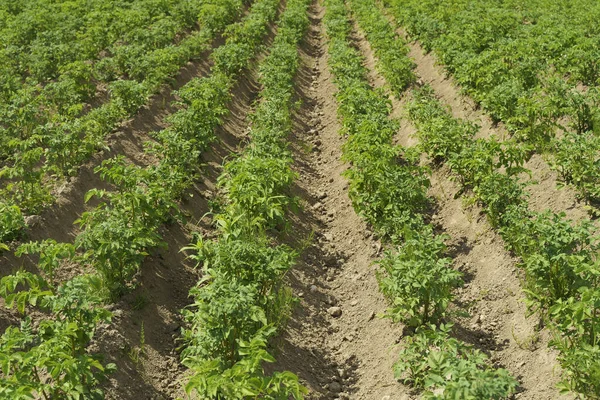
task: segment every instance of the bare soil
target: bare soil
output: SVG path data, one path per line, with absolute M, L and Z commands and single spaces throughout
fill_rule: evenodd
M 374 239 L 364 221 L 354 212 L 348 197 L 348 183 L 341 175 L 348 167 L 340 161 L 342 144 L 345 140 L 339 133 L 340 126 L 337 120 L 337 107 L 333 95 L 336 90 L 327 66 L 327 55 L 322 18 L 325 11 L 320 4 L 315 4 L 311 10 L 313 24 L 306 44 L 303 48 L 303 76 L 298 89 L 305 103 L 297 116 L 305 124 L 298 124 L 292 140 L 296 153 L 296 169 L 300 175 L 295 193 L 302 199 L 304 211 L 298 216 L 293 235 L 307 237 L 312 232 L 315 238 L 303 254 L 290 279 L 292 287 L 301 300 L 286 331 L 280 339 L 277 367 L 296 372 L 311 391 L 309 399 L 406 399 L 408 390 L 394 381 L 392 367 L 396 357 L 394 349 L 401 334 L 401 326 L 392 324 L 390 320 L 377 317 L 387 308 L 387 302 L 379 291 L 373 263 L 381 249 L 381 244 Z

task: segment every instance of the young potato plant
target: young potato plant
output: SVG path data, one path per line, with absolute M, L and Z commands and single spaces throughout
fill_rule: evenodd
M 590 131 L 581 133 L 567 133 L 560 139 L 555 141 L 555 148 L 552 166 L 557 171 L 564 182 L 568 184 L 573 184 L 578 190 L 581 196 L 591 203 L 596 204 L 600 203 L 600 135 Z
M 389 22 L 381 12 L 373 12 L 374 4 L 372 0 L 351 0 L 350 5 L 360 27 L 365 33 L 367 38 L 375 52 L 375 54 L 378 58 L 377 66 L 383 76 L 394 94 L 398 96 L 412 84 L 416 82 L 416 77 L 413 71 L 415 64 L 408 56 L 409 49 L 403 39 L 398 36 Z
M 556 334 L 551 344 L 560 351 L 559 360 L 567 372 L 559 387 L 564 392 L 572 392 L 585 393 L 591 398 L 600 398 L 600 389 L 597 383 L 600 378 L 600 290 L 597 284 L 595 288 L 583 287 L 579 289 L 578 297 L 571 297 L 565 300 L 559 299 L 550 309 L 550 316 L 562 334 Z M 597 281 L 600 274 L 597 265 L 591 266 Z
M 462 274 L 451 267 L 452 259 L 442 256 L 446 249 L 444 243 L 445 236 L 436 236 L 429 230 L 420 233 L 412 233 L 405 235 L 405 243 L 395 251 L 388 251 L 379 263 L 383 271 L 377 275 L 381 291 L 391 300 L 392 306 L 385 315 L 397 322 L 401 322 L 413 327 L 431 324 L 439 324 L 445 316 L 447 308 L 454 298 L 453 290 L 463 285 Z
M 103 29 L 90 31 L 91 38 L 83 34 L 66 46 L 71 57 L 91 57 L 92 62 L 74 60 L 63 65 L 58 62 L 58 79 L 46 85 L 38 92 L 36 81 L 22 83 L 15 79 L 15 86 L 24 86 L 14 90 L 5 104 L 0 97 L 0 115 L 6 124 L 7 134 L 0 134 L 0 138 L 8 150 L 0 152 L 3 168 L 0 174 L 12 180 L 1 192 L 28 213 L 36 213 L 52 201 L 51 188 L 62 176 L 75 174 L 80 166 L 98 149 L 105 148 L 105 138 L 123 120 L 136 113 L 151 95 L 159 91 L 162 85 L 171 81 L 185 63 L 210 47 L 211 41 L 242 13 L 245 0 L 206 0 L 183 6 L 171 0 L 160 7 L 148 6 L 149 0 L 135 0 L 137 6 L 129 5 L 123 10 L 120 1 L 111 12 L 103 12 L 86 21 L 94 23 L 100 18 Z M 110 99 L 99 106 L 91 108 L 88 103 L 96 96 L 96 83 L 102 83 L 109 88 Z M 82 22 L 81 16 L 64 15 L 64 9 L 57 14 Z M 71 51 L 84 44 L 90 45 L 86 52 Z M 106 50 L 110 55 L 96 59 L 100 50 Z M 182 33 L 196 25 L 201 28 L 182 35 Z M 66 27 L 53 26 L 48 33 L 61 30 Z M 48 54 L 38 54 L 39 59 L 45 59 Z M 92 1 L 94 10 L 98 4 L 103 2 Z M 13 30 L 20 31 L 21 27 L 11 25 Z M 131 29 L 131 21 L 135 21 L 136 29 Z M 41 46 L 37 49 L 49 49 L 54 47 Z M 22 15 L 28 15 L 36 10 L 29 10 Z M 23 110 L 18 113 L 13 112 L 13 108 Z M 98 42 L 93 46 L 87 41 Z
M 195 303 L 183 312 L 189 326 L 184 331 L 185 344 L 182 353 L 183 362 L 193 372 L 185 387 L 186 393 L 208 399 L 241 399 L 260 398 L 277 400 L 302 399 L 307 390 L 300 385 L 296 376 L 289 372 L 266 373 L 263 364 L 275 361 L 267 351 L 267 342 L 285 322 L 291 311 L 292 297 L 283 280 L 295 261 L 296 253 L 286 246 L 274 246 L 267 233 L 278 224 L 285 221 L 286 210 L 295 201 L 286 193 L 296 176 L 291 167 L 292 160 L 285 140 L 291 131 L 291 117 L 293 80 L 299 65 L 298 45 L 309 23 L 307 12 L 309 0 L 289 0 L 281 17 L 277 34 L 269 54 L 260 65 L 262 89 L 252 120 L 251 142 L 240 156 L 227 163 L 219 181 L 222 191 L 224 207 L 222 212 L 214 218 L 221 235 L 213 241 L 200 240 L 193 246 L 185 249 L 194 251 L 191 257 L 203 266 L 204 277 L 191 292 Z M 236 57 L 244 51 L 245 41 L 238 41 L 240 45 L 221 51 L 215 61 L 223 65 L 219 73 L 234 73 L 244 65 Z M 229 32 L 231 38 L 243 38 L 243 29 L 259 25 L 250 24 L 236 27 Z M 263 0 L 261 6 L 256 5 L 256 10 L 275 10 L 279 1 Z
M 0 369 L 2 373 L 0 380 L 0 395 L 5 398 L 18 399 L 40 398 L 47 399 L 61 398 L 76 399 L 82 398 L 99 399 L 103 398 L 103 392 L 95 386 L 116 368 L 113 364 L 103 365 L 98 355 L 88 353 L 87 349 L 98 325 L 110 321 L 111 314 L 101 306 L 100 290 L 101 283 L 98 277 L 87 275 L 77 277 L 58 286 L 54 286 L 40 276 L 27 272 L 21 271 L 5 277 L 0 282 L 0 296 L 5 301 L 6 307 L 15 308 L 23 317 L 19 326 L 9 326 L 0 338 Z M 34 308 L 52 317 L 31 316 L 31 312 Z
M 597 311 L 597 298 L 595 294 L 599 286 L 597 263 L 599 241 L 588 219 L 576 224 L 566 219 L 565 215 L 549 212 L 537 213 L 529 210 L 526 194 L 517 174 L 524 159 L 522 150 L 511 145 L 505 146 L 498 144 L 495 140 L 471 139 L 460 142 L 462 148 L 457 152 L 448 152 L 446 161 L 463 185 L 468 185 L 484 208 L 494 226 L 498 228 L 509 249 L 521 258 L 521 266 L 525 272 L 525 289 L 529 309 L 540 312 L 555 333 L 556 338 L 550 343 L 560 351 L 559 360 L 565 370 L 560 389 L 577 391 L 581 396 L 595 397 L 600 389 L 596 378 L 599 365 L 594 357 L 598 350 L 598 344 L 595 332 L 600 316 Z M 428 107 L 434 99 L 424 100 L 422 96 L 420 101 L 412 106 L 418 111 L 412 114 L 419 129 L 423 129 L 428 137 L 442 137 L 447 133 L 446 126 L 461 126 L 461 121 L 453 121 L 449 114 L 441 118 L 447 120 L 443 124 L 426 121 L 418 107 Z
M 185 387 L 186 393 L 196 392 L 200 397 L 221 400 L 231 399 L 238 400 L 257 398 L 275 400 L 301 399 L 309 391 L 300 385 L 296 376 L 289 372 L 276 372 L 271 375 L 265 375 L 262 364 L 276 361 L 266 350 L 268 337 L 272 335 L 273 328 L 260 330 L 249 342 L 241 342 L 239 347 L 240 361 L 224 371 L 217 360 L 196 362 L 190 366 L 194 374 Z
M 0 243 L 7 242 L 17 239 L 25 228 L 25 223 L 24 218 L 18 206 L 8 204 L 4 202 L 0 202 Z
M 374 90 L 368 84 L 362 58 L 348 40 L 351 28 L 343 0 L 326 0 L 327 12 L 324 19 L 329 41 L 330 66 L 339 90 L 336 96 L 343 127 L 342 133 L 348 135 L 343 157 L 351 166 L 346 174 L 350 181 L 351 195 L 355 208 L 377 230 L 384 233 L 383 237 L 398 246 L 397 251 L 388 251 L 380 262 L 381 271 L 378 275 L 381 290 L 393 302 L 387 313 L 388 317 L 415 327 L 421 327 L 416 336 L 408 339 L 408 346 L 400 355 L 400 360 L 396 366 L 398 380 L 404 380 L 404 371 L 411 371 L 407 382 L 424 392 L 425 398 L 456 399 L 505 398 L 515 391 L 517 383 L 506 371 L 490 367 L 484 355 L 448 335 L 449 330 L 441 324 L 442 334 L 437 332 L 436 324 L 440 324 L 453 297 L 453 289 L 461 285 L 461 274 L 451 268 L 451 260 L 445 256 L 444 236 L 433 235 L 433 226 L 426 224 L 423 214 L 429 201 L 426 194 L 429 183 L 425 169 L 418 166 L 418 154 L 391 145 L 398 126 L 389 119 L 390 105 L 382 92 Z M 351 5 L 358 10 L 360 23 L 376 52 L 386 53 L 387 41 L 378 39 L 390 35 L 389 27 L 375 2 L 366 0 L 352 0 Z M 450 153 L 439 145 L 442 156 Z M 447 346 L 438 351 L 428 351 L 443 345 Z M 381 68 L 389 74 L 395 72 Z M 456 134 L 464 134 L 457 129 Z
M 415 335 L 408 338 L 406 346 L 401 350 L 399 360 L 394 366 L 395 376 L 399 379 L 425 391 L 422 398 L 436 400 L 465 399 L 473 400 L 482 399 L 505 399 L 515 392 L 519 383 L 511 376 L 507 370 L 499 368 L 495 369 L 489 366 L 486 355 L 470 346 L 450 336 L 452 325 L 442 325 L 438 327 L 433 326 L 420 328 Z
M 55 285 L 55 270 L 60 267 L 62 260 L 73 260 L 75 257 L 75 245 L 68 243 L 59 243 L 52 239 L 48 239 L 41 242 L 30 242 L 20 246 L 15 253 L 18 258 L 24 254 L 39 254 L 38 266 L 44 273 L 46 275 L 46 279 L 52 287 Z
M 158 165 L 144 168 L 128 164 L 122 156 L 104 161 L 95 171 L 106 181 L 115 187 L 114 191 L 94 189 L 86 193 L 86 202 L 94 197 L 102 201 L 95 209 L 84 213 L 77 222 L 83 229 L 76 239 L 75 245 L 83 251 L 82 261 L 92 265 L 104 279 L 105 287 L 114 299 L 130 288 L 142 262 L 151 249 L 161 246 L 163 242 L 158 230 L 160 226 L 176 217 L 178 208 L 176 201 L 191 183 L 198 169 L 197 158 L 214 138 L 214 131 L 227 111 L 226 104 L 231 97 L 230 91 L 235 77 L 219 73 L 209 77 L 193 80 L 180 90 L 181 100 L 178 105 L 186 106 L 170 117 L 170 127 L 154 135 L 158 141 L 147 146 L 146 150 L 161 159 Z M 261 24 L 265 26 L 275 16 L 276 0 L 266 0 L 253 7 L 241 26 L 246 27 L 238 32 L 238 39 L 230 39 L 225 46 L 236 46 L 239 40 L 249 45 L 243 53 L 247 62 L 260 47 Z

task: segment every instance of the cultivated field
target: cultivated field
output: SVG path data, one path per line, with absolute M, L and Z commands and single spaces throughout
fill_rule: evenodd
M 0 0 L 0 391 L 0 399 L 324 399 L 393 400 L 424 399 L 600 399 L 600 238 L 598 234 L 600 207 L 600 4 L 594 1 L 397 0 Z

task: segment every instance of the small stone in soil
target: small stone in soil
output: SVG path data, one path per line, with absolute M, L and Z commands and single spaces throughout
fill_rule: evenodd
M 330 383 L 328 387 L 331 392 L 337 393 L 341 392 L 342 389 L 340 384 L 338 382 L 334 381 Z
M 310 288 L 310 292 L 313 293 L 317 291 L 317 286 L 315 285 L 311 285 Z
M 333 235 L 330 233 L 326 233 L 324 236 L 324 238 L 328 241 L 333 241 Z
M 319 202 L 315 203 L 312 207 L 313 210 L 317 210 L 321 208 L 322 206 L 323 208 L 323 204 Z
M 177 323 L 171 323 L 167 325 L 167 330 L 171 332 L 176 331 L 180 328 L 180 325 Z
M 318 192 L 317 194 L 317 198 L 321 200 L 326 198 L 327 197 L 327 193 L 325 192 Z
M 328 314 L 329 314 L 335 318 L 337 318 L 341 316 L 342 315 L 342 311 L 340 307 L 331 307 L 327 309 Z

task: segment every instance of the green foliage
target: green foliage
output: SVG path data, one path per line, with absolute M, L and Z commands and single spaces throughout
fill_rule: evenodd
M 194 312 L 187 312 L 186 316 L 192 325 L 183 335 L 191 342 L 183 353 L 184 359 L 189 354 L 202 355 L 206 358 L 218 358 L 228 365 L 236 361 L 238 340 L 247 340 L 261 327 L 271 324 L 280 325 L 287 312 L 289 304 L 281 304 L 279 297 L 286 294 L 281 291 L 282 279 L 285 274 L 292 266 L 295 258 L 294 253 L 287 247 L 270 247 L 266 238 L 254 239 L 245 235 L 243 239 L 221 240 L 214 242 L 199 241 L 193 248 L 198 253 L 192 257 L 203 265 L 204 275 L 197 288 L 192 290 L 191 294 L 195 299 Z
M 219 230 L 219 237 L 211 242 L 200 239 L 196 244 L 185 249 L 194 251 L 191 257 L 203 266 L 203 278 L 190 293 L 195 303 L 183 312 L 189 326 L 184 331 L 183 363 L 193 371 L 185 387 L 186 392 L 207 399 L 302 399 L 307 390 L 300 385 L 296 376 L 289 372 L 266 374 L 262 364 L 275 361 L 266 349 L 267 342 L 285 322 L 291 311 L 292 300 L 291 291 L 284 286 L 283 279 L 295 261 L 295 252 L 286 246 L 274 246 L 267 236 L 267 231 L 285 222 L 286 211 L 295 200 L 286 193 L 296 176 L 291 167 L 292 160 L 285 140 L 292 130 L 291 119 L 293 80 L 299 65 L 298 45 L 308 25 L 307 0 L 289 0 L 281 17 L 270 53 L 260 65 L 262 89 L 252 120 L 251 142 L 239 156 L 226 164 L 219 181 L 223 197 L 223 211 L 214 218 Z M 260 0 L 251 7 L 256 15 L 227 30 L 227 43 L 222 51 L 214 54 L 216 76 L 239 73 L 249 60 L 249 49 L 256 49 L 266 28 L 266 21 L 274 16 L 279 1 Z M 215 105 L 207 102 L 209 109 Z
M 309 391 L 299 384 L 297 377 L 289 372 L 275 372 L 272 376 L 265 375 L 262 366 L 265 362 L 274 362 L 275 360 L 265 349 L 267 345 L 267 338 L 272 334 L 272 330 L 262 329 L 249 342 L 240 342 L 239 351 L 239 361 L 223 371 L 217 360 L 194 363 L 191 367 L 194 373 L 185 388 L 187 394 L 195 392 L 203 398 L 220 399 L 234 399 L 261 398 L 275 400 L 300 399 Z
M 565 300 L 560 299 L 550 310 L 550 315 L 558 330 L 551 344 L 560 351 L 559 360 L 566 372 L 559 386 L 563 392 L 571 391 L 585 394 L 591 398 L 597 398 L 600 394 L 598 383 L 600 376 L 600 290 L 596 288 L 581 287 L 577 297 L 571 297 Z M 596 279 L 599 271 L 596 265 L 595 269 Z
M 62 9 L 60 4 L 44 1 L 28 2 L 21 14 L 0 27 L 0 39 L 7 46 L 0 51 L 0 60 L 4 61 L 0 73 L 8 85 L 0 87 L 0 117 L 3 121 L 0 140 L 5 145 L 0 152 L 3 168 L 0 174 L 12 180 L 1 192 L 26 212 L 34 214 L 53 201 L 50 192 L 57 178 L 75 173 L 78 167 L 97 150 L 105 147 L 104 139 L 119 123 L 139 110 L 148 98 L 173 78 L 187 61 L 209 48 L 210 42 L 241 14 L 245 0 L 205 0 L 197 2 L 181 2 L 174 0 L 146 0 L 72 1 Z M 102 87 L 107 87 L 110 98 L 105 102 Z
M 518 174 L 525 171 L 522 167 L 529 149 L 509 141 L 501 144 L 495 139 L 473 139 L 472 134 L 464 136 L 456 135 L 458 142 L 443 141 L 447 132 L 460 132 L 461 125 L 466 133 L 469 128 L 460 121 L 452 118 L 437 102 L 430 92 L 420 90 L 411 106 L 410 117 L 414 120 L 426 150 L 446 161 L 466 190 L 472 190 L 475 198 L 483 207 L 493 225 L 498 228 L 509 249 L 521 258 L 521 266 L 525 272 L 525 288 L 529 310 L 538 311 L 548 320 L 557 337 L 551 344 L 560 351 L 559 360 L 565 371 L 560 389 L 577 391 L 582 396 L 595 396 L 598 392 L 597 375 L 598 367 L 593 357 L 597 352 L 597 340 L 594 332 L 600 319 L 597 309 L 595 294 L 599 285 L 597 266 L 598 240 L 590 220 L 575 224 L 563 215 L 549 212 L 536 213 L 529 210 L 526 193 Z M 582 133 L 580 138 L 569 134 L 555 144 L 560 149 L 561 168 L 565 168 L 563 177 L 581 176 L 581 189 L 586 179 L 593 180 L 595 158 L 592 151 L 587 155 L 587 140 L 593 148 L 593 134 Z M 582 166 L 588 166 L 591 172 L 587 172 L 584 179 Z M 566 100 L 560 107 L 567 107 L 570 100 Z M 434 143 L 436 147 L 428 147 L 427 141 Z
M 0 243 L 4 242 L 8 242 L 17 238 L 18 238 L 25 226 L 24 218 L 18 206 L 12 205 L 2 202 L 0 202 Z
M 451 264 L 451 259 L 442 256 L 446 249 L 443 241 L 446 237 L 440 236 L 434 236 L 432 232 L 426 231 L 422 233 L 412 233 L 405 235 L 405 243 L 396 251 L 388 251 L 380 262 L 382 270 L 378 275 L 378 279 L 382 292 L 390 299 L 392 306 L 387 312 L 387 317 L 414 327 L 430 324 L 438 324 L 445 315 L 448 306 L 453 298 L 453 289 L 462 285 L 461 273 L 452 269 Z
M 358 25 L 364 30 L 368 40 L 373 48 L 378 59 L 377 66 L 396 96 L 400 96 L 404 90 L 416 81 L 416 77 L 413 72 L 415 65 L 413 61 L 408 57 L 408 48 L 403 40 L 395 33 L 393 28 L 386 18 L 377 8 L 377 4 L 372 0 L 353 0 L 350 2 L 352 11 L 356 14 Z
M 582 197 L 591 202 L 597 203 L 600 202 L 600 136 L 592 132 L 586 132 L 582 133 L 567 133 L 562 139 L 555 141 L 555 158 L 552 167 L 557 170 L 565 183 L 573 184 L 579 191 Z
M 598 239 L 592 235 L 592 226 L 589 221 L 576 225 L 565 219 L 564 214 L 554 214 L 548 212 L 540 214 L 535 214 L 530 218 L 513 218 L 510 225 L 503 230 L 503 235 L 506 239 L 511 249 L 521 256 L 523 260 L 522 266 L 527 274 L 527 282 L 528 294 L 535 299 L 535 304 L 545 308 L 553 304 L 560 299 L 565 300 L 574 295 L 580 287 L 584 286 L 594 274 L 584 273 L 586 267 L 595 263 L 595 255 L 598 250 Z
M 572 2 L 537 0 L 516 6 L 510 2 L 501 3 L 491 0 L 475 1 L 385 0 L 384 3 L 413 39 L 419 40 L 426 50 L 433 50 L 447 70 L 466 92 L 495 119 L 503 122 L 515 139 L 556 156 L 552 161 L 565 183 L 574 185 L 588 201 L 595 202 L 598 190 L 596 157 L 593 149 L 597 148 L 597 137 L 600 133 L 600 98 L 597 86 L 600 82 L 598 73 L 597 46 L 600 37 L 591 16 L 600 14 L 598 4 L 589 0 L 579 0 Z M 562 139 L 555 140 L 558 133 Z
M 61 264 L 61 260 L 72 260 L 75 256 L 75 246 L 69 243 L 58 243 L 54 240 L 48 239 L 42 242 L 30 242 L 20 246 L 15 253 L 16 256 L 20 256 L 24 254 L 39 254 L 38 267 L 45 273 L 50 285 L 54 287 L 55 281 L 55 271 Z
M 415 387 L 426 390 L 425 398 L 504 398 L 514 392 L 517 382 L 504 370 L 490 367 L 484 355 L 461 342 L 448 336 L 448 330 L 442 325 L 440 334 L 434 325 L 440 323 L 453 297 L 453 289 L 461 285 L 461 274 L 450 267 L 451 259 L 444 257 L 444 236 L 434 235 L 432 226 L 425 223 L 423 216 L 429 202 L 426 194 L 429 184 L 426 169 L 419 166 L 419 151 L 403 149 L 392 144 L 398 127 L 397 123 L 389 118 L 390 104 L 383 91 L 373 90 L 368 83 L 362 57 L 349 40 L 351 28 L 343 0 L 327 0 L 324 21 L 329 39 L 329 62 L 338 90 L 336 97 L 343 128 L 341 133 L 348 136 L 343 148 L 343 158 L 351 164 L 345 175 L 350 181 L 350 194 L 355 208 L 382 236 L 398 246 L 397 251 L 387 251 L 380 263 L 381 270 L 378 276 L 381 290 L 393 302 L 386 316 L 416 327 L 433 323 L 431 332 L 421 329 L 417 336 L 407 339 L 409 343 L 396 367 L 398 378 L 402 379 L 405 371 L 410 371 L 408 379 Z M 353 0 L 349 3 L 358 16 L 359 22 L 379 57 L 379 68 L 390 83 L 404 82 L 392 88 L 397 95 L 408 82 L 403 75 L 409 62 L 404 59 L 396 71 L 386 64 L 385 58 L 394 34 L 375 2 L 367 0 Z M 425 90 L 420 106 L 413 109 L 413 115 L 419 114 L 422 124 L 429 124 L 428 137 L 438 141 L 433 145 L 424 141 L 426 147 L 441 159 L 463 150 L 460 140 L 474 134 L 477 128 L 465 131 L 466 124 L 455 125 L 449 138 L 445 138 L 450 121 L 442 108 L 426 99 L 432 93 Z M 482 170 L 489 164 L 496 165 L 493 156 L 483 160 Z M 443 345 L 449 346 L 436 352 L 428 350 Z M 503 157 L 501 162 L 510 163 L 512 159 Z M 435 116 L 438 123 L 429 121 L 430 116 Z M 454 150 L 447 149 L 447 145 L 455 145 Z M 427 111 L 418 107 L 427 105 Z
M 228 163 L 225 167 L 225 172 L 218 180 L 228 198 L 226 213 L 226 218 L 237 223 L 224 225 L 231 229 L 230 234 L 239 235 L 239 229 L 251 228 L 257 224 L 261 226 L 265 225 L 274 227 L 276 224 L 284 221 L 285 211 L 292 199 L 282 193 L 289 188 L 296 177 L 296 173 L 288 167 L 290 163 L 289 158 L 270 158 L 256 157 L 249 154 Z M 218 220 L 224 216 L 217 216 Z
M 97 324 L 110 321 L 110 313 L 99 306 L 100 299 L 98 290 L 100 283 L 97 277 L 89 276 L 81 276 L 54 288 L 41 277 L 27 272 L 20 272 L 3 278 L 0 282 L 0 295 L 5 301 L 7 307 L 14 307 L 22 314 L 29 314 L 29 310 L 35 307 L 46 313 L 52 313 L 52 318 L 36 318 L 36 323 L 27 315 L 22 319 L 20 327 L 10 326 L 0 338 L 0 368 L 2 372 L 0 392 L 3 398 L 27 399 L 35 397 L 76 399 L 81 398 L 103 398 L 102 390 L 94 387 L 116 368 L 113 364 L 103 365 L 99 356 L 88 353 L 86 349 L 92 339 Z
M 464 343 L 449 336 L 452 325 L 441 325 L 438 329 L 434 326 L 421 328 L 415 336 L 407 338 L 407 345 L 401 350 L 399 359 L 394 366 L 396 378 L 415 387 L 425 390 L 423 398 L 428 399 L 502 399 L 507 398 L 516 391 L 518 383 L 505 369 L 493 369 L 487 363 L 487 357 L 481 352 Z

